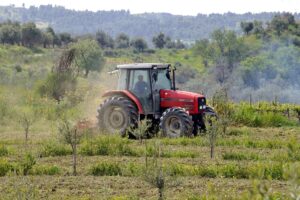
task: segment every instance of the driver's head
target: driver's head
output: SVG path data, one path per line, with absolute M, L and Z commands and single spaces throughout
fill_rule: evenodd
M 139 75 L 138 78 L 139 81 L 143 81 L 143 75 Z

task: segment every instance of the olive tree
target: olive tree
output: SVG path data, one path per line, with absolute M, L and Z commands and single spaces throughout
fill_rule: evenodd
M 34 112 L 29 108 L 23 108 L 18 111 L 19 113 L 19 122 L 24 131 L 25 140 L 25 144 L 29 143 L 28 142 L 29 134 L 30 129 L 36 120 L 36 116 Z
M 72 150 L 72 157 L 73 157 L 72 161 L 73 175 L 76 176 L 77 174 L 77 146 L 79 143 L 82 136 L 80 133 L 76 124 L 65 118 L 62 118 L 60 122 L 58 128 L 59 133 L 65 143 L 70 145 Z
M 76 43 L 70 47 L 75 50 L 75 64 L 78 68 L 79 70 L 84 71 L 84 76 L 87 77 L 90 71 L 101 71 L 105 63 L 105 60 L 101 49 L 95 40 L 89 39 L 84 39 L 86 40 L 81 40 Z

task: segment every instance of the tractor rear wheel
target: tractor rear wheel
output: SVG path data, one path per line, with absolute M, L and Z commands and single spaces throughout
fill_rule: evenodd
M 177 107 L 173 108 L 170 108 L 165 111 L 162 115 L 160 119 L 160 127 L 162 130 L 162 135 L 166 137 L 175 138 L 183 136 L 188 136 L 188 137 L 192 135 L 193 127 L 193 122 L 191 118 L 185 110 L 181 108 Z
M 100 106 L 98 109 L 98 123 L 99 127 L 103 129 L 109 133 L 119 133 L 122 135 L 120 136 L 125 136 L 126 132 L 129 127 L 134 127 L 137 125 L 138 117 L 138 112 L 136 106 L 133 104 L 134 103 L 126 98 L 118 96 L 114 96 L 107 99 Z

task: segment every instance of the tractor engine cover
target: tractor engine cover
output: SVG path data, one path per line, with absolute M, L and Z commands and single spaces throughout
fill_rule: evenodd
M 182 91 L 178 90 L 160 90 L 160 104 L 161 108 L 181 107 L 182 108 L 187 109 L 185 110 L 189 112 L 189 114 L 199 114 L 204 112 L 206 108 L 206 100 L 204 96 L 203 95 L 191 92 Z

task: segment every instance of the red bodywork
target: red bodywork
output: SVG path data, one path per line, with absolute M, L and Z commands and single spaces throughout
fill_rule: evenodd
M 197 114 L 199 113 L 198 102 L 198 98 L 205 98 L 204 96 L 196 93 L 189 92 L 177 90 L 160 90 L 160 94 L 161 100 L 160 104 L 161 108 L 180 107 L 185 108 L 189 113 L 190 114 Z
M 190 114 L 198 114 L 200 112 L 198 106 L 198 98 L 205 98 L 204 96 L 196 93 L 189 92 L 177 90 L 160 90 L 160 106 L 162 110 L 173 107 L 178 107 L 185 108 L 189 113 Z M 123 96 L 127 97 L 133 101 L 137 106 L 139 113 L 140 114 L 144 114 L 143 108 L 138 98 L 128 90 L 114 90 L 112 91 L 106 92 L 103 96 L 103 97 L 112 96 Z

